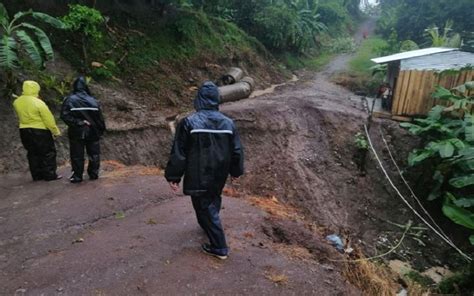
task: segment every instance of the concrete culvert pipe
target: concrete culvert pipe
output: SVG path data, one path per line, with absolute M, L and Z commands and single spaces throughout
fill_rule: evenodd
M 229 102 L 244 99 L 249 97 L 253 90 L 254 85 L 254 81 L 251 77 L 246 77 L 235 84 L 219 87 L 220 97 L 221 103 Z
M 239 81 L 243 78 L 244 73 L 242 69 L 235 67 L 233 67 L 229 69 L 226 74 L 223 75 L 221 79 L 224 85 L 230 85 L 235 83 Z
M 243 78 L 242 78 L 240 82 L 244 82 L 248 83 L 251 87 L 251 91 L 253 91 L 255 87 L 255 83 L 254 79 L 248 76 L 247 76 Z

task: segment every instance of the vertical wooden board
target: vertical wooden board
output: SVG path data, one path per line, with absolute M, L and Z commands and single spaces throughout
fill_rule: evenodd
M 393 97 L 394 98 L 392 106 L 392 114 L 396 115 L 400 114 L 399 113 L 398 107 L 402 99 L 402 93 L 404 85 L 404 80 L 406 73 L 406 71 L 400 71 L 395 90 Z
M 410 115 L 416 115 L 416 114 L 418 107 L 421 103 L 423 98 L 422 96 L 423 92 L 424 76 L 424 71 L 419 71 L 418 74 L 418 81 L 415 87 L 415 100 L 412 100 L 412 102 L 409 107 L 407 111 Z
M 400 110 L 399 115 L 404 115 L 403 112 L 403 110 L 408 98 L 408 90 L 410 87 L 412 71 L 407 71 L 406 74 L 403 84 L 402 97 L 402 101 L 399 102 L 402 103 L 398 106 L 398 110 Z
M 458 79 L 456 83 L 456 87 L 457 86 L 461 85 L 467 82 L 467 78 L 468 78 L 469 71 L 463 71 L 459 73 Z
M 438 85 L 445 88 L 450 88 L 447 86 L 448 82 L 448 77 L 445 75 L 439 77 Z M 435 104 L 444 105 L 446 105 L 444 101 L 440 100 L 435 100 Z
M 427 86 L 429 82 L 428 80 L 430 75 L 428 71 L 423 71 L 422 74 L 421 78 L 419 95 L 419 99 L 413 111 L 414 115 L 424 115 L 424 109 L 423 107 L 427 98 Z
M 422 107 L 422 114 L 424 115 L 428 114 L 428 113 L 435 104 L 435 100 L 432 98 L 432 94 L 435 90 L 436 82 L 437 84 L 438 78 L 435 72 L 433 71 L 427 71 L 427 74 L 425 88 L 425 95 Z
M 409 89 L 409 91 L 407 95 L 407 99 L 403 109 L 403 114 L 406 115 L 412 115 L 409 110 L 410 110 L 412 105 L 416 104 L 417 99 L 416 95 L 416 91 L 419 86 L 419 73 L 421 72 L 414 70 L 416 71 L 412 71 Z
M 415 88 L 415 82 L 417 75 L 417 71 L 410 71 L 410 79 L 408 84 L 406 98 L 404 104 L 402 108 L 402 115 L 408 115 L 406 114 L 407 110 L 407 107 L 410 103 L 412 101 L 414 88 Z
M 407 113 L 410 115 L 416 115 L 417 113 L 418 106 L 419 106 L 423 99 L 423 87 L 424 79 L 423 81 L 424 75 L 424 71 L 417 71 L 417 75 L 415 81 L 412 98 L 407 108 Z

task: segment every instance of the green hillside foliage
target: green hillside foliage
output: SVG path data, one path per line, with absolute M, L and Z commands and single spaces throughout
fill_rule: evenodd
M 425 33 L 425 29 L 434 26 L 441 28 L 449 21 L 453 21 L 452 31 L 460 33 L 474 30 L 474 19 L 472 16 L 473 4 L 472 0 L 458 0 L 456 1 L 446 0 L 380 0 L 381 6 L 382 14 L 378 22 L 378 30 L 387 38 L 395 28 L 400 40 L 413 40 L 420 45 L 425 46 L 431 46 L 431 39 Z

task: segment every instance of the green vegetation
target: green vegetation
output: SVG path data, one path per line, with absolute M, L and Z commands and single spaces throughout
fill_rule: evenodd
M 417 283 L 421 285 L 423 287 L 430 287 L 434 285 L 434 282 L 430 277 L 423 275 L 416 271 L 410 270 L 406 275 L 405 273 L 405 277 L 412 281 Z
M 357 148 L 363 150 L 368 150 L 369 146 L 366 138 L 365 135 L 359 132 L 354 137 L 354 142 Z
M 184 10 L 174 19 L 170 19 L 156 32 L 144 35 L 136 34 L 128 36 L 126 47 L 134 49 L 129 52 L 126 60 L 128 64 L 139 69 L 144 69 L 152 65 L 163 61 L 174 62 L 189 60 L 204 52 L 207 54 L 217 56 L 225 56 L 229 47 L 236 51 L 248 51 L 254 48 L 265 53 L 264 47 L 255 39 L 248 36 L 235 25 L 224 20 L 208 16 L 202 12 L 196 12 Z
M 324 31 L 328 28 L 332 36 L 347 32 L 347 28 L 351 26 L 353 19 L 359 15 L 358 6 L 359 0 L 332 0 L 321 2 L 314 0 L 296 0 L 290 1 L 284 0 L 268 1 L 238 0 L 224 1 L 215 0 L 213 1 L 189 1 L 188 7 L 204 11 L 208 14 L 225 19 L 236 24 L 246 32 L 259 40 L 269 49 L 276 52 L 290 51 L 294 53 L 307 52 L 319 45 L 319 39 Z
M 456 1 L 446 0 L 380 0 L 382 14 L 378 22 L 378 30 L 384 37 L 388 38 L 392 31 L 395 30 L 399 36 L 399 40 L 412 40 L 421 45 L 429 45 L 430 41 L 430 37 L 425 35 L 425 29 L 434 26 L 442 26 L 452 19 L 453 23 L 452 30 L 456 32 L 472 31 L 474 27 L 474 18 L 472 18 L 472 0 L 460 0 Z
M 98 65 L 92 70 L 91 75 L 96 81 L 107 80 L 108 80 L 114 77 L 119 71 L 117 66 L 114 61 L 109 60 L 105 60 L 104 64 L 100 64 Z
M 436 47 L 452 47 L 459 48 L 461 44 L 461 38 L 459 34 L 450 32 L 452 31 L 453 21 L 447 21 L 443 29 L 443 33 L 441 35 L 439 28 L 433 25 L 424 30 L 431 40 L 431 46 Z
M 388 42 L 376 36 L 374 36 L 364 40 L 356 51 L 354 57 L 349 62 L 349 68 L 347 73 L 339 76 L 335 79 L 340 83 L 354 90 L 367 92 L 372 95 L 384 80 L 386 68 L 384 67 L 378 67 L 369 59 L 377 57 L 385 53 L 390 46 Z
M 380 54 L 388 45 L 386 41 L 378 37 L 370 37 L 362 42 L 361 46 L 357 49 L 355 57 L 350 61 L 349 65 L 351 71 L 357 74 L 367 75 L 371 75 L 371 68 L 375 64 L 369 59 L 373 58 L 378 57 Z
M 438 286 L 439 293 L 445 294 L 456 295 L 468 295 L 474 291 L 474 283 L 473 279 L 474 277 L 474 263 L 472 263 L 464 269 L 458 272 L 452 276 L 445 279 L 441 282 Z
M 434 164 L 435 168 L 432 178 L 435 184 L 428 198 L 430 201 L 440 198 L 444 199 L 442 210 L 445 215 L 454 222 L 470 230 L 474 230 L 474 198 L 472 194 L 474 187 L 474 116 L 470 108 L 474 102 L 474 96 L 465 94 L 474 89 L 474 82 L 469 82 L 449 91 L 442 87 L 438 87 L 432 98 L 451 103 L 450 107 L 438 105 L 431 110 L 426 119 L 415 119 L 415 123 L 401 123 L 402 127 L 408 128 L 412 134 L 422 136 L 428 142 L 423 149 L 417 149 L 410 154 L 408 161 L 410 166 L 415 166 L 430 161 Z M 470 236 L 470 241 L 474 246 L 474 235 Z
M 323 52 L 317 55 L 311 56 L 298 56 L 290 53 L 286 53 L 278 57 L 282 60 L 285 65 L 291 70 L 295 70 L 303 68 L 314 71 L 319 71 L 325 67 L 331 60 L 335 56 L 331 52 Z
M 25 21 L 25 18 L 29 16 L 34 19 L 57 28 L 64 28 L 64 24 L 59 20 L 46 14 L 30 10 L 25 12 L 17 12 L 11 20 L 4 6 L 0 2 L 0 31 L 1 35 L 0 46 L 0 68 L 4 70 L 7 74 L 7 91 L 11 92 L 14 85 L 14 71 L 20 67 L 29 68 L 29 61 L 35 68 L 42 68 L 45 61 L 54 57 L 53 49 L 47 34 L 39 27 Z
M 81 36 L 82 44 L 83 56 L 85 67 L 88 68 L 88 50 L 87 50 L 89 39 L 98 40 L 102 38 L 102 34 L 99 28 L 104 22 L 104 18 L 98 10 L 82 5 L 76 4 L 69 6 L 69 13 L 65 16 L 62 19 L 68 30 L 72 31 Z

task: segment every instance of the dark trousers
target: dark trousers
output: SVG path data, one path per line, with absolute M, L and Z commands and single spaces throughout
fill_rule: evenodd
M 53 180 L 57 178 L 56 171 L 57 167 L 56 160 L 56 150 L 53 138 L 51 132 L 47 130 L 29 128 L 20 129 L 20 135 L 22 143 L 27 152 L 27 157 L 28 159 L 30 172 L 33 180 Z
M 382 108 L 387 111 L 391 111 L 392 107 L 392 101 L 391 97 L 387 97 L 389 98 L 382 98 Z
M 207 195 L 191 196 L 193 207 L 196 213 L 197 219 L 199 224 L 209 238 L 211 249 L 223 255 L 227 255 L 228 249 L 223 228 L 219 216 L 219 211 L 220 213 L 222 199 L 220 195 L 205 194 Z
M 91 179 L 97 179 L 99 174 L 100 164 L 100 144 L 99 140 L 85 140 L 79 139 L 69 138 L 70 150 L 71 166 L 72 164 L 73 177 L 80 179 L 82 179 L 84 170 L 84 151 L 85 149 L 88 156 L 89 161 L 87 170 L 88 174 Z

